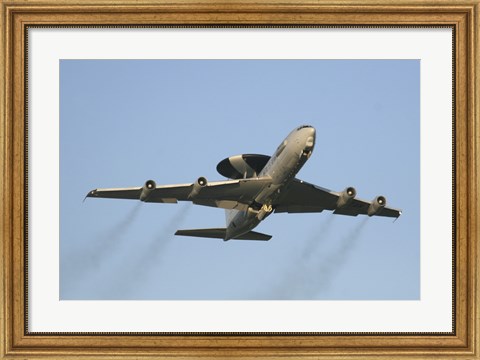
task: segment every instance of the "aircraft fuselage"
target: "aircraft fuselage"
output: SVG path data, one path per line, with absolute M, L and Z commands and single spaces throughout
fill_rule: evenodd
M 299 127 L 291 132 L 279 146 L 276 151 L 258 175 L 258 177 L 270 177 L 272 181 L 271 185 L 266 186 L 258 193 L 250 207 L 245 211 L 231 210 L 227 219 L 226 240 L 232 239 L 248 232 L 254 228 L 273 211 L 272 204 L 277 197 L 281 194 L 283 189 L 289 184 L 311 155 L 315 144 L 315 128 L 306 125 Z

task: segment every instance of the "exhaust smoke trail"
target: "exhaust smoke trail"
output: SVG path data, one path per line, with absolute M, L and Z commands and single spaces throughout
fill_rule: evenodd
M 124 244 L 125 236 L 139 215 L 142 203 L 138 203 L 122 218 L 116 223 L 104 232 L 96 236 L 94 242 L 89 246 L 77 252 L 68 254 L 62 262 L 62 269 L 64 273 L 60 272 L 60 276 L 67 276 L 69 282 L 60 282 L 68 286 L 78 286 L 78 281 L 93 271 L 99 270 L 102 266 L 104 259 L 109 258 L 120 252 L 120 245 Z
M 325 240 L 330 234 L 335 217 L 333 214 L 328 215 L 323 222 L 321 222 L 318 228 L 314 229 L 314 231 L 308 240 L 306 245 L 302 253 L 302 260 L 309 260 L 318 249 L 323 240 Z
M 302 281 L 306 269 L 317 252 L 322 242 L 327 239 L 331 231 L 335 216 L 330 214 L 312 231 L 311 235 L 308 239 L 305 246 L 299 254 L 293 258 L 291 263 L 287 265 L 281 278 L 276 280 L 276 284 L 269 288 L 267 287 L 263 288 L 269 293 L 256 294 L 252 297 L 260 299 L 266 298 L 269 299 L 290 299 L 292 293 L 297 293 L 296 288 Z
M 103 289 L 107 298 L 124 299 L 139 299 L 135 297 L 135 290 L 142 287 L 150 279 L 149 274 L 152 270 L 159 265 L 167 249 L 174 237 L 174 233 L 187 217 L 188 213 L 191 208 L 191 204 L 187 203 L 176 211 L 170 220 L 167 226 L 163 228 L 133 256 L 129 255 L 122 263 L 122 268 L 111 272 L 115 275 L 115 280 L 111 282 Z
M 356 244 L 361 237 L 364 229 L 369 219 L 368 217 L 365 217 L 350 230 L 346 235 L 341 238 L 338 249 L 325 259 L 327 261 L 321 261 L 317 263 L 317 267 L 314 272 L 319 277 L 316 287 L 311 289 L 312 291 L 312 296 L 317 294 L 326 289 L 339 271 L 345 264 L 349 256 L 352 252 Z
M 306 300 L 311 299 L 328 288 L 332 280 L 338 272 L 344 265 L 355 244 L 360 238 L 369 218 L 364 218 L 352 228 L 346 235 L 341 238 L 337 248 L 329 254 L 319 254 L 320 240 L 327 238 L 332 228 L 334 216 L 332 215 L 322 222 L 309 240 L 300 255 L 290 261 L 286 266 L 285 271 L 278 284 L 270 293 L 265 296 L 255 296 L 256 298 L 271 299 L 299 299 Z
M 137 203 L 122 219 L 103 234 L 97 238 L 97 241 L 93 248 L 90 249 L 91 259 L 94 266 L 97 267 L 101 265 L 101 261 L 107 256 L 111 256 L 113 250 L 118 252 L 119 246 L 125 239 L 125 235 L 133 224 L 139 215 L 142 203 Z
M 171 219 L 166 227 L 161 230 L 147 246 L 139 262 L 138 266 L 134 267 L 137 274 L 142 274 L 148 272 L 160 259 L 164 253 L 165 250 L 174 238 L 174 233 L 183 223 L 186 218 L 191 207 L 189 202 L 182 207 L 178 209 Z

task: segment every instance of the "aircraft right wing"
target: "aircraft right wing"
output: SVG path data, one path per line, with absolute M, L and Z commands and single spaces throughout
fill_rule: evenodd
M 286 212 L 295 213 L 320 212 L 324 210 L 330 210 L 337 214 L 353 216 L 362 215 L 391 217 L 398 218 L 401 214 L 401 210 L 385 207 L 386 199 L 381 196 L 375 198 L 372 202 L 355 198 L 355 190 L 351 187 L 340 193 L 336 192 L 296 179 L 294 179 L 290 185 L 279 198 L 274 205 L 276 213 Z
M 166 203 L 175 203 L 178 201 L 191 201 L 195 204 L 222 208 L 227 209 L 234 209 L 245 210 L 260 191 L 271 183 L 271 177 L 264 177 L 260 178 L 252 178 L 212 182 L 208 182 L 203 178 L 199 178 L 195 183 L 189 184 L 179 184 L 158 186 L 151 180 L 147 181 L 143 187 L 99 189 L 94 189 L 87 194 L 87 197 L 123 199 L 141 200 L 145 202 Z

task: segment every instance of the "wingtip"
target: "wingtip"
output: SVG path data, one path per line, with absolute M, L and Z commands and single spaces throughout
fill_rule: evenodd
M 398 216 L 392 221 L 395 222 L 396 222 L 401 215 L 402 215 L 402 211 L 400 209 Z
M 83 200 L 84 203 L 86 199 L 86 198 L 90 197 L 94 197 L 97 190 L 95 189 L 92 190 L 88 192 Z

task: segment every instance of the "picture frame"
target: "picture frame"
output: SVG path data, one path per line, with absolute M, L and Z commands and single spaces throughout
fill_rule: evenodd
M 95 0 L 84 3 L 73 1 L 34 1 L 1 1 L 2 30 L 1 57 L 3 96 L 1 110 L 2 169 L 1 186 L 3 204 L 2 251 L 3 266 L 0 271 L 2 312 L 0 354 L 2 358 L 43 358 L 47 357 L 76 358 L 132 358 L 136 357 L 165 358 L 223 358 L 227 357 L 250 358 L 389 358 L 393 357 L 408 358 L 458 357 L 480 359 L 480 345 L 478 303 L 479 276 L 478 217 L 478 115 L 479 99 L 477 95 L 479 82 L 478 25 L 479 1 L 424 1 L 413 2 L 344 1 L 320 2 L 306 0 L 281 2 L 275 1 L 201 1 L 135 2 L 119 0 L 106 2 Z M 347 333 L 343 334 L 287 333 L 168 333 L 32 333 L 28 331 L 28 260 L 27 228 L 28 133 L 26 125 L 28 99 L 26 86 L 27 32 L 29 26 L 92 26 L 97 27 L 120 26 L 170 26 L 182 27 L 275 26 L 397 27 L 448 26 L 454 29 L 454 111 L 452 115 L 455 120 L 454 163 L 454 271 L 453 332 L 440 334 L 408 333 Z

